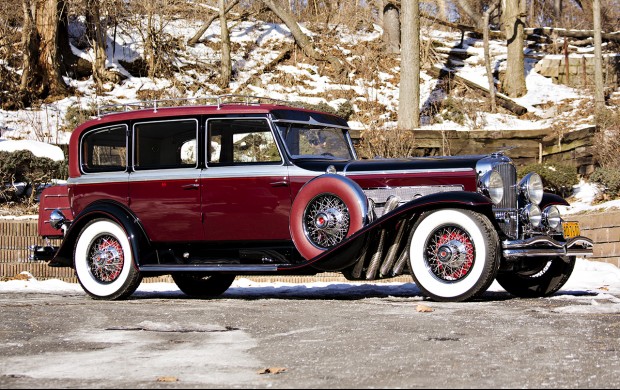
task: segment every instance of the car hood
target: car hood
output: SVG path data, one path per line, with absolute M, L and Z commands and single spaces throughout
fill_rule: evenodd
M 478 163 L 488 156 L 482 155 L 470 155 L 466 156 L 452 156 L 386 159 L 359 160 L 351 161 L 323 159 L 306 159 L 295 160 L 295 165 L 306 170 L 324 172 L 329 166 L 333 166 L 338 172 L 342 172 L 346 175 L 350 175 L 361 174 L 367 172 L 411 171 L 450 170 L 473 169 L 475 170 Z

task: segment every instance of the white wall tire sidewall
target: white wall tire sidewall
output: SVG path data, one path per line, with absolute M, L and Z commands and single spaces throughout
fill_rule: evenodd
M 481 279 L 485 273 L 487 252 L 486 242 L 483 233 L 478 225 L 471 216 L 461 210 L 441 210 L 431 214 L 423 220 L 413 233 L 410 245 L 410 264 L 412 272 L 420 286 L 435 296 L 447 299 L 468 295 L 481 285 Z M 475 252 L 474 265 L 466 277 L 458 281 L 452 282 L 442 281 L 432 272 L 424 258 L 424 253 L 426 241 L 435 230 L 444 225 L 457 225 L 468 233 L 473 243 Z
M 112 296 L 122 290 L 128 279 L 133 265 L 133 258 L 130 243 L 124 230 L 117 224 L 110 221 L 96 221 L 87 226 L 80 235 L 76 246 L 74 258 L 76 274 L 83 288 L 89 293 L 95 296 L 103 298 Z M 88 251 L 91 244 L 95 238 L 103 234 L 108 234 L 114 236 L 120 243 L 122 247 L 124 259 L 123 268 L 119 277 L 113 283 L 104 284 L 98 281 L 92 274 L 89 268 L 87 258 Z

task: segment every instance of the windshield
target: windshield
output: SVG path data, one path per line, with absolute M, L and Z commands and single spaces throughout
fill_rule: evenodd
M 277 126 L 286 144 L 287 150 L 292 158 L 322 158 L 351 160 L 355 158 L 349 146 L 348 138 L 344 129 L 310 125 L 295 123 L 279 123 Z

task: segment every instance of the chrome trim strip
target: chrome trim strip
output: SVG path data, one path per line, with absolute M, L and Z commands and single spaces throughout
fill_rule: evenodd
M 201 170 L 194 168 L 180 168 L 176 169 L 169 169 L 136 171 L 129 174 L 129 182 L 153 181 L 174 180 L 200 179 Z
M 278 272 L 278 265 L 254 265 L 232 264 L 175 264 L 165 265 L 144 265 L 139 267 L 140 272 L 158 272 L 162 273 L 181 272 L 220 272 L 243 273 Z
M 129 173 L 125 172 L 103 172 L 101 173 L 93 173 L 83 174 L 82 176 L 74 178 L 69 178 L 67 181 L 68 186 L 75 185 L 91 184 L 114 183 L 127 183 L 129 179 Z
M 441 169 L 421 169 L 399 170 L 393 170 L 371 171 L 363 171 L 347 172 L 347 170 L 351 164 L 347 164 L 343 170 L 344 176 L 354 176 L 358 175 L 371 176 L 393 174 L 402 175 L 409 174 L 426 173 L 430 174 L 437 173 L 448 173 L 471 172 L 475 170 L 472 168 L 463 168 Z
M 281 165 L 269 165 L 254 164 L 250 165 L 218 166 L 209 167 L 202 171 L 202 178 L 208 179 L 219 178 L 230 178 L 234 177 L 236 178 L 249 177 L 253 178 L 260 177 L 280 176 L 284 179 L 288 179 L 288 168 Z

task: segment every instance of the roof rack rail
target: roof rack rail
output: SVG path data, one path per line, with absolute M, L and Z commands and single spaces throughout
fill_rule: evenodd
M 152 109 L 155 113 L 159 108 L 172 107 L 176 107 L 186 105 L 190 102 L 195 102 L 192 104 L 200 104 L 217 106 L 218 110 L 221 106 L 230 104 L 247 105 L 258 105 L 262 103 L 270 103 L 278 105 L 286 105 L 291 103 L 283 100 L 257 96 L 245 95 L 226 94 L 227 95 L 186 98 L 157 99 L 144 101 L 139 101 L 127 103 L 110 104 L 97 107 L 97 117 L 100 118 L 103 116 L 123 112 L 147 109 Z

